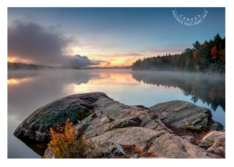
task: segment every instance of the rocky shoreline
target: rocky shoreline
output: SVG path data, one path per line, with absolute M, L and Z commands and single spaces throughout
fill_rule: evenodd
M 176 100 L 157 104 L 148 108 L 141 105 L 131 106 L 125 105 L 110 98 L 104 93 L 98 92 L 91 93 L 77 94 L 58 99 L 36 110 L 23 121 L 14 131 L 14 135 L 26 143 L 40 142 L 43 143 L 49 142 L 50 137 L 47 131 L 50 127 L 54 127 L 62 124 L 68 119 L 76 125 L 76 130 L 84 132 L 88 139 L 92 139 L 96 147 L 94 151 L 89 150 L 85 153 L 87 158 L 165 158 L 225 158 L 225 133 L 222 125 L 218 122 L 212 119 L 211 111 L 206 108 L 200 107 L 188 102 Z M 44 147 L 46 156 L 52 157 L 51 151 Z M 76 123 L 79 119 L 83 123 Z

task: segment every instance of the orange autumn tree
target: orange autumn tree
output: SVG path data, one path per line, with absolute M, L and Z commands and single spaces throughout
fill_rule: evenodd
M 193 53 L 193 59 L 195 60 L 197 53 L 197 48 Z
M 218 51 L 216 46 L 214 46 L 211 50 L 211 54 L 209 55 L 211 55 L 214 60 L 215 58 L 215 62 L 216 64 L 216 59 L 218 56 Z
M 200 47 L 202 48 L 206 48 L 207 44 L 204 44 Z
M 51 140 L 48 145 L 48 148 L 51 150 L 53 155 L 57 158 L 84 158 L 85 156 L 85 152 L 87 149 L 91 149 L 91 150 L 95 149 L 95 147 L 92 141 L 87 141 L 85 135 L 81 135 L 82 137 L 77 140 L 76 139 L 78 133 L 75 129 L 75 125 L 72 124 L 74 123 L 69 122 L 69 118 L 65 123 L 65 127 L 63 127 L 60 125 L 54 128 L 50 128 L 49 133 L 51 136 Z
M 223 62 L 225 62 L 225 49 L 223 49 L 219 51 L 220 57 Z

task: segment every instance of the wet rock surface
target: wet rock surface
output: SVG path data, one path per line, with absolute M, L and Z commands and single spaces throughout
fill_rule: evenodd
M 34 112 L 18 126 L 14 133 L 17 138 L 29 138 L 33 140 L 46 141 L 49 139 L 46 135 L 46 130 L 55 125 L 51 123 L 46 123 L 45 119 L 40 122 L 39 118 L 43 118 L 43 115 L 50 115 L 49 112 L 58 114 L 56 118 L 57 124 L 65 118 L 69 118 L 76 125 L 75 127 L 78 132 L 83 131 L 86 136 L 94 142 L 96 149 L 92 151 L 87 149 L 86 156 L 88 158 L 140 158 L 144 157 L 159 158 L 218 158 L 206 150 L 202 149 L 198 146 L 193 144 L 194 140 L 193 136 L 181 136 L 174 134 L 172 130 L 165 125 L 164 122 L 169 121 L 173 126 L 180 127 L 184 127 L 188 125 L 195 127 L 207 126 L 208 120 L 211 116 L 208 109 L 200 107 L 181 101 L 172 101 L 167 110 L 165 104 L 160 110 L 158 106 L 152 108 L 148 108 L 140 105 L 136 106 L 128 106 L 113 100 L 106 95 L 107 94 L 96 92 L 98 93 L 91 93 L 68 96 L 54 101 L 40 108 Z M 51 156 L 51 152 L 47 149 L 44 155 Z M 169 114 L 173 111 L 178 113 L 173 117 Z M 80 113 L 90 113 L 85 118 Z M 197 111 L 195 116 L 192 115 L 193 111 Z M 41 125 L 36 128 L 32 128 L 34 125 Z M 63 114 L 67 113 L 66 117 L 60 116 Z M 221 143 L 217 148 L 223 147 Z M 82 122 L 77 123 L 78 119 Z M 65 105 L 70 107 L 61 107 Z M 80 138 L 79 134 L 76 138 Z M 187 118 L 189 121 L 185 122 Z M 78 113 L 77 115 L 73 112 Z
M 210 131 L 222 131 L 223 130 L 223 126 L 220 122 L 216 121 L 212 120 L 214 119 L 209 119 L 210 129 Z

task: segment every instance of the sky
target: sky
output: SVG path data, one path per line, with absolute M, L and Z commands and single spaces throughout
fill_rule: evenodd
M 225 37 L 225 8 L 8 8 L 8 62 L 17 62 L 47 65 L 70 65 L 82 67 L 97 66 L 105 67 L 118 66 L 129 66 L 138 59 L 142 59 L 146 57 L 160 56 L 168 54 L 179 54 L 189 47 L 197 40 L 201 43 L 211 40 L 218 32 L 222 38 Z M 202 14 L 204 10 L 209 12 L 200 24 L 189 26 L 179 23 L 173 16 L 173 10 L 177 12 L 181 17 L 192 18 Z

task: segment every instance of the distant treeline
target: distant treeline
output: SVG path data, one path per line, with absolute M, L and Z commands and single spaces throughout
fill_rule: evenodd
M 18 63 L 14 63 L 8 62 L 8 70 L 36 70 L 51 69 L 80 69 L 79 67 L 69 66 L 65 66 L 55 67 L 51 66 L 39 65 L 32 64 Z
M 193 48 L 187 48 L 180 54 L 170 55 L 166 55 L 154 57 L 145 58 L 142 60 L 140 59 L 133 63 L 132 66 L 132 70 L 181 70 L 185 71 L 208 72 L 216 72 L 225 73 L 225 37 L 222 39 L 218 33 L 214 38 L 213 40 L 207 41 L 206 41 L 202 44 L 197 41 L 193 44 Z
M 125 66 L 123 67 L 119 66 L 116 66 L 112 67 L 88 67 L 83 69 L 129 69 L 132 67 L 130 66 Z

